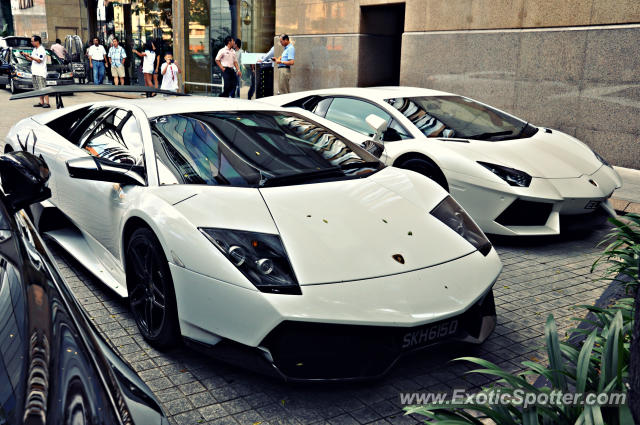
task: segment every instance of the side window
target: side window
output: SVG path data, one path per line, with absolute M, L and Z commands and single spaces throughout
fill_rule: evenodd
M 330 106 L 333 100 L 333 98 L 327 98 L 318 102 L 315 107 L 314 107 L 312 112 L 320 116 L 325 117 Z
M 350 129 L 369 136 L 373 135 L 372 129 L 365 121 L 367 116 L 373 114 L 388 121 L 391 119 L 390 115 L 378 107 L 367 102 L 350 98 L 337 97 L 333 99 L 324 117 L 329 120 L 345 126 Z
M 116 109 L 107 113 L 105 117 L 99 118 L 93 130 L 81 147 L 91 155 L 106 159 L 114 162 L 142 166 L 144 165 L 142 139 L 140 129 L 135 118 L 131 112 L 120 109 Z
M 223 143 L 209 125 L 196 118 L 178 115 L 171 115 L 157 118 L 151 121 L 152 133 L 160 185 L 177 184 L 206 184 L 210 185 L 227 184 L 238 186 L 246 186 L 260 178 L 258 174 Z

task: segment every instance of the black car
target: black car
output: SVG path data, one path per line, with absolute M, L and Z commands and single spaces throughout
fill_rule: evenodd
M 26 47 L 28 48 L 32 46 L 30 37 L 14 36 L 9 36 L 5 37 L 0 37 L 0 50 L 8 47 Z
M 0 424 L 168 424 L 156 398 L 131 368 L 124 363 L 98 334 L 59 274 L 46 248 L 24 210 L 28 205 L 48 198 L 52 194 L 46 186 L 49 171 L 43 160 L 25 152 L 13 152 L 0 157 L 0 178 L 2 182 L 0 193 Z
M 0 88 L 5 88 L 7 85 L 13 94 L 20 90 L 29 90 L 33 89 L 31 70 L 31 62 L 22 56 L 19 52 L 26 52 L 31 53 L 34 47 L 8 47 L 0 52 Z M 54 52 L 49 49 L 45 49 L 47 54 L 47 75 L 46 82 L 48 86 L 67 85 L 74 84 L 74 76 L 71 68 L 62 61 Z

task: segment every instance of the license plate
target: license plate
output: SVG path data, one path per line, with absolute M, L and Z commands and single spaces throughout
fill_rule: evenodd
M 600 205 L 600 201 L 592 200 L 587 203 L 584 208 L 587 209 L 595 209 Z
M 426 325 L 408 332 L 404 334 L 401 342 L 403 350 L 406 350 L 431 344 L 439 340 L 444 339 L 456 333 L 458 329 L 458 318 L 434 324 Z
M 57 85 L 57 81 L 46 81 L 46 85 Z

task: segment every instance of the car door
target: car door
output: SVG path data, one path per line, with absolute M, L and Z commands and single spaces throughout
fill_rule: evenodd
M 9 49 L 5 49 L 0 52 L 0 85 L 5 85 L 9 83 L 9 78 L 11 71 L 11 66 L 8 60 L 8 55 Z
M 59 187 L 65 187 L 58 198 L 58 205 L 84 233 L 87 240 L 96 255 L 113 274 L 119 272 L 120 263 L 119 234 L 120 223 L 126 209 L 130 203 L 130 193 L 142 189 L 138 186 L 123 186 L 113 183 L 72 178 L 66 173 Z M 121 164 L 139 165 L 146 168 L 141 127 L 143 112 L 115 107 L 106 109 L 84 132 L 79 138 L 60 151 L 58 160 L 64 163 L 68 160 L 88 156 L 95 156 Z

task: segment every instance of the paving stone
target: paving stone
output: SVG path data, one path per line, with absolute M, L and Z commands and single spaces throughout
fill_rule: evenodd
M 181 397 L 183 398 L 179 398 L 169 401 L 163 403 L 163 404 L 169 415 L 175 415 L 191 410 L 195 407 L 188 401 L 186 397 Z
M 196 381 L 197 382 L 186 383 L 188 384 L 179 385 L 178 387 L 184 394 L 189 395 L 197 393 L 204 391 L 206 391 L 206 388 L 200 383 Z
M 186 412 L 171 417 L 177 425 L 196 425 L 201 424 L 205 422 L 205 420 L 198 410 L 194 410 Z
M 219 418 L 224 417 L 230 414 L 219 404 L 214 404 L 197 409 L 203 417 L 208 421 Z

